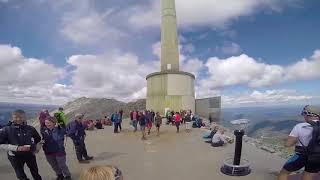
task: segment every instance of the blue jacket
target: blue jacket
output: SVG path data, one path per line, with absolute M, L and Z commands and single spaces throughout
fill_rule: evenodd
M 57 128 L 55 128 L 51 130 L 47 128 L 42 129 L 41 133 L 44 141 L 46 142 L 43 145 L 43 150 L 45 154 L 62 153 L 66 154 L 65 153 L 64 140 L 65 133 L 65 129 L 56 127 Z
M 67 133 L 67 134 L 70 138 L 74 140 L 78 140 L 83 139 L 86 134 L 85 130 L 86 128 L 82 123 L 75 120 L 72 121 L 68 124 L 66 129 Z
M 119 114 L 114 114 L 113 117 L 113 122 L 116 123 L 120 123 L 121 121 L 121 115 Z

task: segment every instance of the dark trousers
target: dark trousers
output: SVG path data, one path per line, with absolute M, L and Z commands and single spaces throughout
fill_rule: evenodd
M 114 133 L 118 133 L 118 129 L 120 125 L 121 128 L 121 124 L 119 123 L 114 123 Z
M 79 140 L 73 140 L 73 141 L 75 148 L 77 158 L 79 161 L 84 159 L 88 158 L 88 156 L 85 143 L 84 140 L 84 138 L 80 138 Z
M 29 180 L 26 175 L 24 171 L 24 166 L 26 163 L 29 168 L 32 176 L 34 180 L 42 180 L 42 179 L 38 172 L 38 168 L 36 160 L 36 156 L 32 154 L 23 154 L 25 155 L 13 156 L 8 156 L 8 158 L 11 164 L 15 171 L 16 175 L 19 180 Z
M 119 126 L 120 131 L 122 131 L 122 125 L 121 127 L 122 122 L 120 122 L 118 126 Z
M 175 122 L 176 128 L 177 128 L 177 132 L 179 132 L 180 122 Z

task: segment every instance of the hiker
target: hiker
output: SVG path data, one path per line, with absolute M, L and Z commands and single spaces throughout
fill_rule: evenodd
M 8 151 L 7 155 L 10 162 L 14 170 L 15 170 L 16 176 L 19 180 L 28 180 L 28 178 L 24 171 L 24 166 L 26 163 L 30 170 L 32 176 L 34 180 L 42 180 L 41 176 L 39 175 L 37 163 L 35 154 L 37 151 L 38 144 L 40 143 L 41 139 L 40 135 L 34 127 L 25 124 L 26 118 L 26 113 L 22 110 L 17 110 L 12 113 L 12 124 L 1 129 L 0 132 L 0 148 Z
M 119 126 L 121 122 L 121 118 L 119 113 L 117 112 L 115 112 L 112 117 L 114 119 L 112 120 L 114 124 L 114 133 L 119 133 L 118 128 L 119 130 Z
M 88 156 L 85 143 L 86 132 L 85 131 L 86 127 L 82 124 L 82 120 L 84 116 L 83 114 L 76 114 L 75 116 L 75 120 L 71 121 L 67 126 L 67 136 L 69 136 L 72 140 L 75 147 L 77 159 L 78 159 L 79 163 L 89 163 L 88 159 L 89 160 L 91 160 L 94 158 L 90 156 Z
M 42 111 L 41 110 L 39 117 L 40 129 L 44 127 L 45 127 L 45 119 L 48 117 L 50 117 L 49 111 L 45 109 Z
M 134 128 L 134 132 L 138 131 L 137 130 L 138 115 L 138 112 L 137 111 L 133 111 L 132 114 L 132 125 Z
M 292 130 L 289 136 L 285 145 L 286 147 L 290 147 L 295 146 L 295 152 L 293 156 L 287 161 L 280 172 L 279 177 L 278 175 L 278 180 L 287 180 L 290 173 L 300 170 L 304 167 L 303 180 L 312 180 L 315 175 L 320 172 L 320 107 L 312 106 L 308 105 L 303 108 L 301 115 L 305 118 L 305 122 L 297 124 Z
M 104 129 L 103 125 L 101 121 L 102 120 L 97 119 L 95 123 L 95 127 L 98 129 Z
M 146 120 L 145 113 L 139 112 L 139 121 L 138 119 L 140 127 L 142 134 L 142 138 L 140 139 L 145 140 L 146 140 L 145 134 Z
M 182 120 L 179 112 L 176 112 L 175 116 L 174 117 L 175 125 L 177 129 L 177 131 L 175 132 L 179 133 L 180 125 L 180 124 Z
M 191 114 L 189 113 L 187 113 L 184 119 L 185 120 L 186 132 L 189 133 L 190 133 L 192 127 L 191 118 Z
M 116 167 L 107 165 L 108 166 L 98 166 L 92 167 L 88 169 L 83 170 L 80 175 L 80 180 L 123 180 L 123 176 L 121 171 Z
M 207 140 L 204 141 L 207 143 L 212 143 L 212 139 L 214 135 L 218 132 L 219 128 L 215 123 L 213 126 L 212 125 L 209 131 L 210 132 L 208 132 L 202 137 Z
M 59 126 L 63 128 L 65 128 L 66 124 L 67 124 L 67 120 L 63 111 L 63 108 L 61 107 L 59 107 L 58 112 L 54 114 L 54 116 L 57 120 Z
M 65 138 L 64 138 L 66 133 L 64 128 L 57 126 L 57 120 L 53 117 L 47 117 L 45 121 L 45 126 L 42 130 L 41 133 L 44 141 L 43 148 L 44 153 L 48 162 L 56 174 L 57 176 L 56 180 L 71 180 L 71 174 L 67 165 L 66 164 L 66 154 L 64 144 Z
M 146 117 L 146 121 L 147 125 L 146 123 L 148 131 L 148 136 L 151 132 L 152 125 L 153 123 L 153 116 L 152 112 L 148 111 L 147 110 Z
M 232 139 L 224 135 L 225 131 L 225 129 L 221 127 L 220 127 L 217 132 L 213 135 L 211 142 L 211 145 L 214 147 L 218 147 L 223 146 L 227 143 L 232 143 L 233 141 Z
M 166 113 L 167 123 L 166 122 L 167 125 L 171 123 L 172 122 L 171 119 L 172 115 L 171 117 L 171 112 L 169 109 Z
M 122 129 L 122 123 L 123 115 L 123 111 L 122 108 L 119 112 L 119 116 L 120 120 L 118 126 L 120 130 L 121 133 Z
M 160 112 L 157 112 L 155 118 L 154 119 L 157 130 L 157 136 L 161 135 L 160 134 L 160 128 L 162 124 L 162 118 L 159 113 Z

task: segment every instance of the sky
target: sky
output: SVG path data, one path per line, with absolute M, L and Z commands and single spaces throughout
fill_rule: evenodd
M 146 75 L 160 70 L 161 39 L 160 34 L 160 0 L 59 0 L 55 1 L 47 0 L 0 0 L 0 101 L 5 102 L 48 104 L 62 104 L 80 97 L 113 98 L 127 102 L 146 97 Z M 196 78 L 195 87 L 197 99 L 215 96 L 222 96 L 223 107 L 259 106 L 267 105 L 320 104 L 320 10 L 320 1 L 314 0 L 243 0 L 239 1 L 229 0 L 200 0 L 194 1 L 176 0 L 180 56 L 180 69 L 195 74 Z

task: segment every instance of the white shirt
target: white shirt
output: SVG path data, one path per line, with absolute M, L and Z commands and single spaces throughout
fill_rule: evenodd
M 300 123 L 298 124 L 294 127 L 289 135 L 289 136 L 294 137 L 299 139 L 297 143 L 296 142 L 296 146 L 302 146 L 302 143 L 301 145 L 300 140 L 303 144 L 303 146 L 308 146 L 309 143 L 312 138 L 312 134 L 313 130 L 312 126 L 308 123 L 304 122 L 306 123 Z
M 217 134 L 216 132 L 212 139 L 212 143 L 217 143 L 221 141 L 223 141 L 225 144 L 226 142 L 225 136 L 218 131 Z

